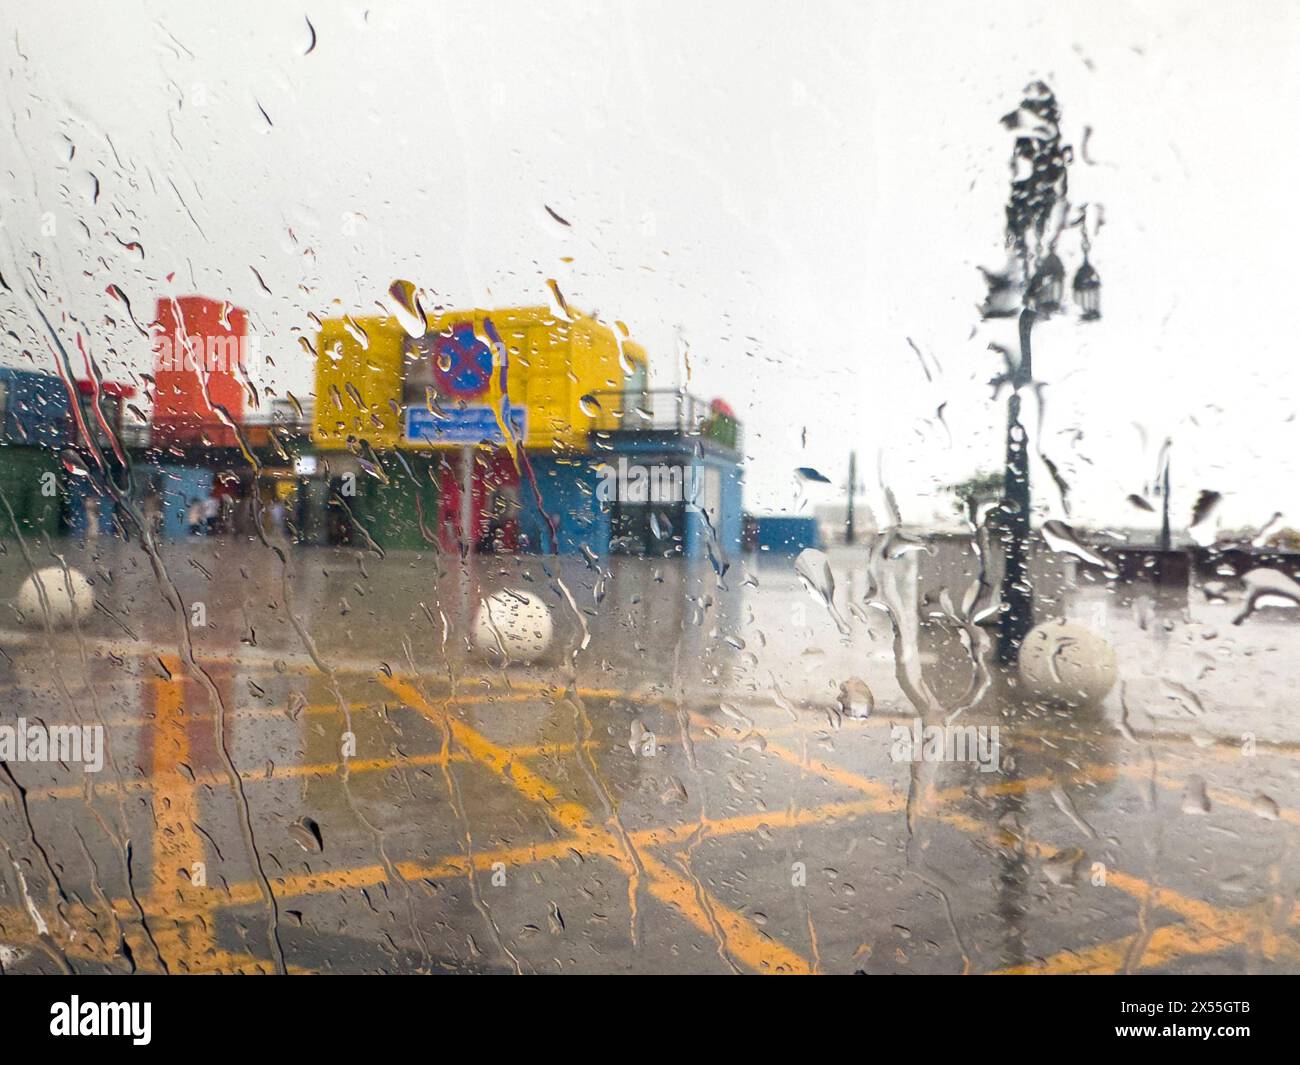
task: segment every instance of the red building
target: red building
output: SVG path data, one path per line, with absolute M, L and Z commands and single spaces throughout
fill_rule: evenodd
M 248 317 L 247 310 L 201 296 L 160 298 L 158 302 L 154 338 L 155 364 L 155 393 L 152 440 L 155 446 L 198 444 L 222 447 L 236 446 L 237 440 L 229 422 L 239 425 L 243 419 L 246 394 L 245 375 L 248 362 Z

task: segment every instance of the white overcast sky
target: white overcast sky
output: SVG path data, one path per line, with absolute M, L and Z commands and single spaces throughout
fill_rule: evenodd
M 842 482 L 851 447 L 874 493 L 879 468 L 910 522 L 951 511 L 941 486 L 1001 462 L 1004 410 L 986 385 L 1000 366 L 988 343 L 1009 338 L 978 321 L 979 264 L 999 265 L 1010 140 L 998 122 L 1033 78 L 1053 85 L 1076 156 L 1071 197 L 1105 209 L 1092 257 L 1104 281 L 1102 322 L 1053 321 L 1036 332 L 1035 368 L 1048 397 L 1040 442 L 1071 484 L 1073 517 L 1086 524 L 1141 524 L 1126 498 L 1153 478 L 1159 441 L 1172 435 L 1176 525 L 1202 487 L 1225 492 L 1224 524 L 1262 524 L 1278 509 L 1300 526 L 1300 453 L 1296 430 L 1297 151 L 1294 128 L 1300 89 L 1300 5 L 1280 0 L 1069 4 L 991 2 L 723 3 L 355 3 L 9 4 L 0 16 L 0 269 L 16 289 L 38 278 L 55 307 L 84 321 L 109 377 L 148 369 L 149 352 L 105 289 L 117 284 L 145 323 L 159 294 L 200 292 L 248 307 L 274 365 L 259 370 L 263 385 L 309 393 L 313 365 L 296 338 L 315 332 L 308 315 L 370 311 L 395 277 L 413 280 L 448 306 L 544 303 L 553 277 L 572 305 L 625 322 L 650 349 L 655 380 L 726 398 L 746 422 L 748 506 L 766 512 L 800 505 L 793 468 L 811 465 Z M 5 363 L 50 365 L 21 300 L 4 299 Z M 1035 492 L 1045 516 L 1064 516 L 1041 470 Z M 930 359 L 930 382 L 907 337 Z

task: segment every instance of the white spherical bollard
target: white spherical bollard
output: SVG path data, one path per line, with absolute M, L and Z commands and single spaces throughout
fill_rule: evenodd
M 1057 619 L 1035 626 L 1025 637 L 1019 654 L 1019 670 L 1021 678 L 1032 693 L 1075 706 L 1093 706 L 1100 703 L 1114 686 L 1118 676 L 1114 649 L 1101 636 L 1085 628 Z
M 69 567 L 66 574 L 62 567 L 53 566 L 42 569 L 24 581 L 16 595 L 16 604 L 27 624 L 35 628 L 44 628 L 46 617 L 37 583 L 38 578 L 43 591 L 51 625 L 56 628 L 63 628 L 85 620 L 94 608 L 94 592 L 89 580 L 79 571 Z
M 511 589 L 493 594 L 483 600 L 474 621 L 472 633 L 473 645 L 480 652 L 490 655 L 504 654 L 511 661 L 527 663 L 537 660 L 550 648 L 553 635 L 553 623 L 550 611 L 540 598 L 526 591 Z
M 843 715 L 852 719 L 864 720 L 870 717 L 875 707 L 874 695 L 864 680 L 852 676 L 841 684 L 838 697 L 838 705 Z

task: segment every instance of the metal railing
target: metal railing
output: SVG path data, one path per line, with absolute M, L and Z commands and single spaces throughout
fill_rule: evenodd
M 625 431 L 665 431 L 708 438 L 734 450 L 740 450 L 742 443 L 742 426 L 736 417 L 715 410 L 711 403 L 681 389 L 650 389 L 641 391 L 596 391 L 589 396 L 600 407 L 600 415 L 615 420 L 617 429 Z

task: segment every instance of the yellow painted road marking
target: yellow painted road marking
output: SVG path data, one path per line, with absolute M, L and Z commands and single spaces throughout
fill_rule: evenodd
M 1178 960 L 1215 953 L 1246 944 L 1250 936 L 1258 931 L 1258 924 L 1249 916 L 1238 911 L 1220 912 L 1207 920 L 1180 922 L 1160 927 L 1151 933 L 1135 969 L 1154 968 Z M 1112 974 L 1121 972 L 1137 937 L 1131 934 L 1115 940 L 1076 950 L 1063 950 L 1041 961 L 995 970 L 995 974 L 1010 975 Z M 1300 959 L 1300 946 L 1284 935 L 1270 938 L 1261 951 L 1267 956 L 1285 955 L 1293 960 Z
M 325 778 L 338 775 L 344 766 L 342 762 L 282 765 L 276 767 L 269 775 L 265 768 L 240 770 L 239 776 L 247 783 L 276 782 L 307 778 Z M 424 755 L 414 755 L 398 758 L 353 759 L 346 762 L 350 776 L 405 768 L 441 766 L 445 760 L 441 752 Z M 151 776 L 96 784 L 96 794 L 111 795 L 120 790 L 127 793 L 153 790 L 157 778 Z M 506 748 L 513 757 L 524 759 L 572 752 L 574 744 L 557 743 L 537 745 L 523 745 Z M 29 802 L 83 798 L 85 787 L 68 785 L 34 789 L 26 795 Z M 218 789 L 230 787 L 230 779 L 224 771 L 208 770 L 193 775 L 193 785 L 200 787 Z M 455 763 L 475 761 L 470 755 L 453 753 L 450 758 Z M 0 807 L 5 796 L 0 792 Z
M 174 906 L 197 912 L 197 919 L 184 923 L 166 922 L 150 924 L 153 939 L 171 971 L 197 969 L 209 964 L 217 953 L 210 904 L 211 894 L 206 887 L 205 847 L 196 827 L 201 818 L 196 787 L 180 768 L 191 761 L 189 722 L 185 706 L 185 685 L 181 679 L 149 681 L 155 705 L 151 775 L 155 783 L 152 802 L 154 814 L 152 869 L 154 886 L 141 905 L 147 914 L 165 914 Z M 173 660 L 170 667 L 175 676 L 180 662 Z
M 1165 888 L 1154 887 L 1140 878 L 1115 870 L 1108 870 L 1106 884 L 1139 899 L 1145 899 L 1151 892 L 1154 904 L 1190 920 L 1210 937 L 1208 950 L 1222 949 L 1215 945 L 1221 929 L 1238 929 L 1244 926 L 1237 915 Z M 770 741 L 764 749 L 782 759 L 873 797 L 879 797 L 884 784 L 817 759 L 808 759 Z M 965 797 L 966 789 L 954 788 L 933 793 L 933 808 L 925 815 L 973 835 L 987 837 L 996 843 L 1001 842 L 998 833 L 978 820 L 956 812 L 940 812 L 941 807 L 948 802 Z M 1021 792 L 1049 787 L 1059 782 L 1059 777 L 1043 775 L 1017 782 Z M 1026 835 L 1021 837 L 1027 847 L 1033 847 L 1040 857 L 1048 859 L 1060 853 L 1060 848 L 1031 839 Z M 1094 779 L 1116 775 L 1117 769 L 1107 766 L 1085 766 L 1079 772 Z M 1195 934 L 1178 937 L 1169 934 L 1160 939 L 1163 949 L 1170 949 L 1174 943 L 1196 943 Z
M 778 811 L 749 814 L 704 822 L 702 839 L 719 839 L 769 828 L 784 829 L 882 813 L 896 813 L 902 810 L 902 799 L 895 798 L 834 803 L 796 811 Z M 513 868 L 580 854 L 605 854 L 610 848 L 596 836 L 574 836 L 540 843 L 474 852 L 473 869 L 486 872 L 499 862 Z M 381 864 L 333 869 L 319 873 L 274 878 L 277 897 L 291 898 L 340 890 L 370 887 L 385 881 L 385 872 Z M 410 882 L 465 876 L 469 866 L 463 853 L 440 858 L 431 864 L 408 861 L 396 863 L 400 872 Z M 685 842 L 701 828 L 693 823 L 635 830 L 628 834 L 637 847 L 656 847 Z M 230 905 L 251 905 L 261 900 L 256 885 L 250 881 L 232 885 L 228 897 Z
M 892 792 L 887 786 L 816 759 L 808 761 L 808 767 L 874 798 L 864 803 L 825 804 L 792 815 L 763 813 L 705 823 L 704 836 L 715 837 L 754 831 L 765 826 L 784 827 L 872 813 L 902 811 L 906 797 Z M 375 883 L 384 878 L 380 866 L 277 881 L 286 896 Z M 595 841 L 578 834 L 573 839 L 536 846 L 476 854 L 474 866 L 486 870 L 497 860 L 515 864 L 560 856 L 572 849 L 591 845 Z M 1157 890 L 1157 904 L 1195 920 L 1210 934 L 1213 921 L 1223 921 L 1223 912 L 1164 889 Z M 700 826 L 690 824 L 640 830 L 631 835 L 638 847 L 686 841 Z M 464 875 L 464 858 L 452 857 L 428 867 L 404 862 L 400 869 L 409 878 Z M 1020 781 L 1000 782 L 985 790 L 1024 793 L 1049 786 L 1056 781 L 1048 775 Z M 512 758 L 527 757 L 540 749 L 491 747 L 492 765 L 498 773 Z M 1113 872 L 1111 883 L 1132 896 L 1143 897 L 1150 887 L 1142 880 Z M 974 819 L 948 813 L 943 819 L 964 831 L 987 835 L 990 827 Z M 965 796 L 964 789 L 954 788 L 935 793 L 941 805 Z M 1094 780 L 1114 775 L 1112 767 L 1086 767 L 1082 772 L 1092 771 Z M 1196 938 L 1170 939 L 1171 933 L 1162 933 L 1152 941 L 1158 946 L 1163 942 L 1196 943 Z M 800 766 L 804 761 L 780 746 L 774 753 Z M 1050 857 L 1056 849 L 1030 841 L 1040 857 Z M 1213 936 L 1198 941 L 1215 950 L 1222 940 Z M 239 901 L 256 902 L 255 891 Z M 544 800 L 545 791 L 536 792 Z
M 696 927 L 712 935 L 717 922 L 727 954 L 759 972 L 811 973 L 811 964 L 800 955 L 762 932 L 752 921 L 717 900 L 652 855 L 640 855 L 652 895 L 673 908 Z M 563 800 L 555 789 L 539 775 L 522 766 L 508 752 L 450 714 L 433 706 L 407 681 L 384 677 L 382 682 L 409 705 L 450 728 L 456 743 L 514 786 L 524 797 L 542 805 L 558 824 L 594 844 L 630 876 L 632 872 L 613 832 L 598 825 L 583 806 Z
M 487 869 L 496 861 L 518 864 L 563 858 L 570 850 L 585 850 L 608 858 L 625 871 L 626 857 L 609 830 L 598 826 L 584 806 L 563 802 L 559 792 L 518 760 L 574 750 L 572 744 L 502 748 L 456 720 L 450 713 L 404 699 L 425 716 L 448 722 L 462 751 L 450 757 L 483 763 L 573 833 L 569 839 L 474 854 L 474 868 Z M 788 814 L 762 813 L 710 822 L 640 829 L 628 835 L 639 848 L 684 843 L 697 834 L 707 838 L 879 813 L 901 812 L 907 798 L 891 786 L 851 772 L 822 759 L 806 759 L 769 742 L 772 754 L 868 796 L 865 801 L 825 804 Z M 1156 887 L 1154 905 L 1183 916 L 1187 922 L 1155 929 L 1145 947 L 1142 964 L 1147 966 L 1239 945 L 1252 933 L 1268 940 L 1267 949 L 1295 956 L 1296 944 L 1288 937 L 1264 937 L 1258 921 L 1238 910 L 1227 910 Z M 744 918 L 711 901 L 702 909 L 693 882 L 652 856 L 646 870 L 654 896 L 680 909 L 696 926 L 709 931 L 711 919 L 722 925 L 728 941 L 755 941 L 769 949 L 774 943 Z M 380 865 L 275 880 L 277 895 L 288 897 L 380 882 L 386 877 Z M 1064 950 L 1039 966 L 1026 966 L 1014 971 L 1097 971 L 1122 964 L 1134 936 L 1074 952 Z M 203 774 L 195 782 L 180 772 L 181 747 L 156 762 L 150 780 L 125 782 L 128 788 L 160 787 L 154 799 L 168 805 L 178 796 L 177 785 L 228 784 L 225 774 Z M 558 694 L 562 689 L 553 684 L 521 682 L 509 688 L 440 698 L 441 706 L 529 700 L 533 693 Z M 194 968 L 217 972 L 223 965 L 248 971 L 267 970 L 270 962 L 212 949 L 200 958 L 190 951 L 188 960 Z M 465 874 L 466 858 L 453 855 L 431 865 L 397 863 L 402 875 L 412 880 Z M 369 772 L 444 761 L 440 753 L 412 758 L 353 761 L 350 769 Z M 1046 775 L 1019 781 L 1003 781 L 980 789 L 985 793 L 1031 793 L 1060 780 Z M 1138 766 L 1083 766 L 1075 775 L 1098 781 L 1122 774 L 1146 780 L 1150 771 Z M 192 833 L 163 840 L 156 855 L 173 846 L 180 859 L 202 853 L 202 841 Z M 1145 898 L 1153 887 L 1138 878 L 1111 871 L 1107 882 L 1135 898 Z M 988 837 L 990 825 L 950 810 L 936 816 L 962 831 Z M 167 915 L 210 915 L 212 906 L 177 897 L 166 904 Z M 233 885 L 229 898 L 217 907 L 256 903 L 262 897 L 254 883 Z M 334 774 L 336 764 L 283 767 L 272 779 Z M 965 788 L 949 788 L 933 793 L 938 808 L 967 796 Z M 617 689 L 581 689 L 587 698 L 644 698 Z M 1211 797 L 1226 806 L 1249 811 L 1247 799 L 1215 790 Z M 808 732 L 800 725 L 758 729 L 766 735 Z M 1059 853 L 1049 845 L 1024 841 L 1040 858 Z M 1165 776 L 1156 780 L 1163 788 L 1180 789 L 1184 783 Z M 1294 825 L 1299 819 L 1293 810 L 1283 810 L 1282 819 Z M 279 714 L 279 709 L 248 708 L 248 714 Z M 122 917 L 135 916 L 129 906 L 113 904 Z M 751 950 L 756 969 L 763 966 L 763 954 Z M 177 725 L 147 721 L 162 732 Z M 248 780 L 264 779 L 263 772 L 241 774 Z M 715 736 L 716 721 L 699 718 Z M 67 791 L 72 798 L 84 794 L 78 787 Z M 338 712 L 333 703 L 319 711 Z

